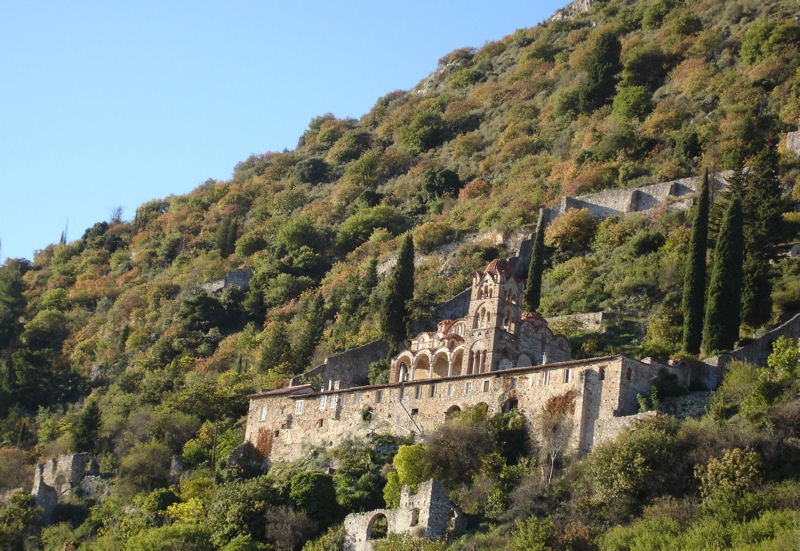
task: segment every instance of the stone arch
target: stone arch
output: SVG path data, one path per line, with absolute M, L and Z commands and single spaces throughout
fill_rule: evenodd
M 422 380 L 430 378 L 430 360 L 427 354 L 423 353 L 418 355 L 415 359 L 412 374 L 412 380 Z
M 461 375 L 463 367 L 462 367 L 464 355 L 464 347 L 460 347 L 455 349 L 452 356 L 451 363 L 451 375 Z
M 454 404 L 449 407 L 445 412 L 445 419 L 448 419 L 460 413 L 462 411 L 461 410 L 460 406 Z
M 388 519 L 384 513 L 376 513 L 370 520 L 367 527 L 366 536 L 365 540 L 370 540 L 385 539 L 388 534 Z
M 431 372 L 431 378 L 436 378 L 447 377 L 449 373 L 449 359 L 447 353 L 443 351 L 439 351 L 434 357 Z

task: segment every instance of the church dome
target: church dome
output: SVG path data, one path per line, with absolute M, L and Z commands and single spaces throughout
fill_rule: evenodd
M 485 273 L 489 273 L 495 275 L 502 275 L 508 278 L 512 275 L 513 271 L 512 266 L 507 260 L 503 259 L 494 259 L 487 265 L 484 271 Z

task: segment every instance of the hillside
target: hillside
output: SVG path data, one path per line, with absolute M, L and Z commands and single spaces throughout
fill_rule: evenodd
M 279 473 L 262 486 L 227 456 L 242 441 L 248 393 L 282 384 L 333 354 L 383 336 L 379 317 L 401 236 L 410 231 L 417 252 L 412 313 L 418 319 L 468 286 L 470 273 L 495 258 L 517 255 L 518 236 L 532 233 L 541 207 L 556 206 L 562 196 L 633 187 L 730 169 L 753 194 L 746 232 L 765 239 L 759 264 L 768 292 L 740 330 L 745 342 L 800 308 L 800 264 L 779 247 L 798 240 L 796 202 L 800 195 L 800 158 L 784 144 L 800 117 L 800 25 L 794 0 L 679 1 L 607 0 L 474 49 L 460 48 L 440 58 L 437 70 L 411 90 L 387 93 L 360 121 L 324 114 L 311 120 L 294 150 L 254 155 L 238 164 L 230 181 L 207 181 L 189 194 L 152 200 L 138 207 L 134 219 L 99 221 L 74 242 L 49 245 L 31 261 L 8 260 L 0 275 L 0 492 L 30 483 L 33 462 L 72 451 L 95 452 L 112 493 L 102 504 L 79 499 L 59 513 L 64 523 L 45 529 L 42 546 L 59 550 L 67 539 L 101 550 L 136 537 L 142 550 L 159 538 L 192 539 L 196 548 L 252 549 L 265 539 L 264 503 L 271 504 L 272 521 L 293 523 L 301 502 Z M 697 522 L 751 522 L 764 511 L 791 511 L 763 530 L 777 535 L 797 513 L 797 400 L 788 400 L 796 373 L 796 350 L 787 344 L 772 380 L 740 365 L 716 402 L 715 419 L 681 422 L 666 417 L 598 460 L 558 462 L 557 482 L 542 483 L 535 442 L 520 456 L 502 445 L 511 427 L 495 419 L 490 432 L 500 450 L 452 481 L 451 490 L 478 520 L 460 549 L 503 547 L 502 532 L 547 530 L 525 518 L 543 519 L 570 536 L 547 534 L 551 546 L 622 548 L 623 530 L 602 536 L 613 524 L 638 519 L 638 531 L 668 516 L 678 531 Z M 622 352 L 667 358 L 681 351 L 683 264 L 689 247 L 691 211 L 656 211 L 584 224 L 567 217 L 550 233 L 540 312 L 546 316 L 603 310 L 617 320 L 601 332 L 586 333 L 565 324 L 577 358 Z M 352 479 L 336 478 L 336 499 L 344 511 L 380 503 L 390 457 L 363 443 L 345 443 L 366 455 L 366 465 L 350 465 Z M 715 462 L 755 462 L 728 449 L 758 451 L 758 473 L 771 473 L 735 489 L 740 510 L 724 510 L 711 488 Z M 14 525 L 10 506 L 0 512 L 0 541 L 19 542 L 25 529 L 38 539 L 35 521 Z M 707 252 L 711 258 L 728 197 L 713 206 Z M 767 383 L 760 404 L 741 414 L 735 405 Z M 215 292 L 206 284 L 241 274 L 247 282 Z M 669 476 L 672 449 L 683 450 L 678 476 Z M 612 471 L 623 473 L 605 486 L 588 482 Z M 228 519 L 222 512 L 235 506 L 253 510 Z M 343 498 L 343 487 L 358 487 L 359 496 Z M 781 501 L 763 505 L 776 486 Z M 171 458 L 181 458 L 184 472 L 170 468 Z M 309 513 L 317 528 L 333 523 Z M 297 543 L 316 533 L 308 525 Z

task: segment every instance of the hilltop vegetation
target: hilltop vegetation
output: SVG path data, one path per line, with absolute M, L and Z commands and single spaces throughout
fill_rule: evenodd
M 784 319 L 800 307 L 800 265 L 794 258 L 777 259 L 775 245 L 797 239 L 798 156 L 782 149 L 783 137 L 800 120 L 800 33 L 795 2 L 787 0 L 686 1 L 610 0 L 595 3 L 589 12 L 519 31 L 478 49 L 462 48 L 443 56 L 436 71 L 411 91 L 390 92 L 359 120 L 322 115 L 313 119 L 293 150 L 254 155 L 238 164 L 230 181 L 207 181 L 188 194 L 152 200 L 140 206 L 130 222 L 117 217 L 93 225 L 76 242 L 49 245 L 32 260 L 8 260 L 0 275 L 0 491 L 29 483 L 34 460 L 74 450 L 96 452 L 103 472 L 113 476 L 112 498 L 99 505 L 79 501 L 64 513 L 71 524 L 45 530 L 44 547 L 59 548 L 66 538 L 104 548 L 129 539 L 134 550 L 173 538 L 221 548 L 237 538 L 242 549 L 270 536 L 263 525 L 265 503 L 276 525 L 309 522 L 294 543 L 337 521 L 308 508 L 307 490 L 334 491 L 342 512 L 381 503 L 387 457 L 375 452 L 346 479 L 276 479 L 265 482 L 226 458 L 242 440 L 248 393 L 282 383 L 330 355 L 382 336 L 380 315 L 390 289 L 387 273 L 407 231 L 417 252 L 412 318 L 466 288 L 470 272 L 513 250 L 474 236 L 534 226 L 540 206 L 554 205 L 561 196 L 699 175 L 704 168 L 736 170 L 752 189 L 780 189 L 776 224 L 746 229 L 748 239 L 769 239 L 757 266 L 772 289 L 742 331 L 742 339 L 756 335 L 764 324 Z M 734 373 L 746 396 L 761 384 L 763 413 L 744 422 L 734 411 L 715 416 L 723 428 L 715 437 L 712 420 L 682 423 L 661 419 L 652 428 L 655 449 L 627 458 L 625 442 L 571 467 L 559 462 L 555 484 L 542 485 L 535 441 L 519 458 L 506 450 L 499 419 L 483 464 L 458 473 L 450 488 L 472 496 L 475 513 L 491 525 L 520 520 L 515 533 L 544 533 L 545 545 L 573 545 L 548 531 L 576 517 L 575 546 L 621 548 L 668 517 L 675 531 L 732 516 L 740 523 L 760 522 L 775 534 L 797 511 L 796 474 L 796 434 L 789 431 L 797 403 L 744 367 Z M 681 290 L 690 231 L 687 212 L 658 212 L 595 223 L 574 212 L 549 228 L 540 312 L 549 315 L 602 309 L 618 314 L 618 323 L 603 334 L 570 334 L 577 357 L 620 351 L 666 357 L 679 351 L 681 340 Z M 707 503 L 726 463 L 741 462 L 755 473 L 746 487 L 731 489 L 738 497 L 763 501 L 720 513 Z M 20 542 L 23 536 L 39 537 L 36 522 L 12 523 L 31 511 L 22 503 L 0 511 L 0 541 Z M 247 291 L 233 286 L 216 295 L 199 287 L 238 268 L 254 272 Z M 609 475 L 612 489 L 569 487 L 564 468 Z M 712 207 L 708 252 L 712 252 L 726 200 Z M 650 485 L 650 471 L 671 477 L 675 495 Z M 488 525 L 462 548 L 490 547 L 479 538 L 501 537 Z M 681 471 L 668 471 L 681 450 L 694 450 Z M 602 536 L 606 527 L 641 515 L 640 521 Z M 186 471 L 178 478 L 170 469 L 171 457 L 180 457 Z M 233 503 L 242 514 L 228 526 L 223 514 Z M 551 518 L 552 528 L 524 520 L 529 514 Z M 596 508 L 599 502 L 624 508 L 620 514 Z M 503 488 L 495 488 L 481 478 L 501 477 Z M 786 509 L 786 517 L 766 518 L 766 511 Z M 629 459 L 649 472 L 628 472 Z M 214 521 L 207 527 L 196 522 L 207 513 Z M 628 439 L 649 439 L 651 428 Z M 775 219 L 750 213 L 749 220 Z M 697 445 L 698 435 L 714 444 Z

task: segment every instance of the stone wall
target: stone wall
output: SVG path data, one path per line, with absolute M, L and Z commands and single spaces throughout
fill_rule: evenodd
M 549 398 L 572 391 L 576 392 L 576 410 L 574 418 L 573 449 L 589 451 L 599 440 L 593 429 L 600 419 L 629 415 L 638 412 L 637 393 L 648 393 L 653 375 L 663 368 L 680 373 L 680 368 L 640 362 L 623 356 L 618 356 L 510 369 L 485 373 L 317 392 L 301 386 L 296 390 L 284 389 L 276 393 L 259 393 L 251 396 L 245 439 L 267 454 L 272 461 L 289 461 L 302 458 L 315 447 L 332 447 L 345 438 L 385 432 L 406 436 L 413 433 L 423 438 L 442 424 L 448 412 L 483 403 L 492 414 L 515 406 L 531 424 Z
M 793 132 L 787 133 L 786 145 L 786 149 L 800 156 L 800 131 Z
M 656 417 L 658 413 L 654 411 L 643 412 L 627 416 L 613 418 L 603 419 L 599 421 L 596 428 L 596 432 L 598 443 L 615 440 L 623 431 L 629 427 L 634 427 L 643 420 Z
M 597 332 L 602 331 L 607 320 L 607 315 L 603 312 L 591 312 L 589 313 L 572 314 L 560 316 L 556 316 L 548 318 L 548 323 L 552 331 L 557 333 L 570 334 L 574 332 Z
M 800 335 L 800 312 L 782 324 L 766 333 L 761 337 L 746 345 L 738 348 L 731 352 L 707 358 L 702 361 L 709 365 L 718 367 L 715 372 L 720 380 L 726 365 L 733 360 L 739 360 L 765 367 L 768 357 L 772 351 L 772 344 L 781 336 L 797 340 Z M 709 386 L 706 388 L 716 388 L 720 381 L 714 386 Z
M 702 180 L 698 177 L 690 177 L 636 188 L 622 189 L 613 189 L 591 194 L 572 197 L 563 197 L 561 202 L 554 214 L 562 214 L 570 209 L 587 209 L 592 216 L 600 219 L 637 212 L 645 212 L 663 206 L 669 210 L 686 209 L 692 205 L 694 195 L 699 188 Z M 727 180 L 731 175 L 729 171 L 717 175 L 713 178 L 712 193 L 717 193 L 725 190 L 729 187 Z
M 446 488 L 436 480 L 429 480 L 418 485 L 417 493 L 412 493 L 408 485 L 402 487 L 398 509 L 382 509 L 347 515 L 344 521 L 345 536 L 344 551 L 369 551 L 373 549 L 372 529 L 376 520 L 381 517 L 385 517 L 388 525 L 388 533 L 409 534 L 419 537 L 433 538 L 444 535 L 449 532 L 457 531 L 464 528 L 463 514 L 450 502 Z
M 93 456 L 88 453 L 77 453 L 73 454 L 62 455 L 56 458 L 52 458 L 44 463 L 38 464 L 35 468 L 33 486 L 31 493 L 34 497 L 36 504 L 44 509 L 45 519 L 49 519 L 59 500 L 77 490 L 87 476 L 98 476 L 98 466 Z
M 376 340 L 359 347 L 355 348 L 327 357 L 325 363 L 302 374 L 294 377 L 291 381 L 292 386 L 307 383 L 324 389 L 345 388 L 355 386 L 360 386 L 368 384 L 368 368 L 369 364 L 378 360 L 384 359 L 388 356 L 390 349 L 389 343 L 383 340 Z

